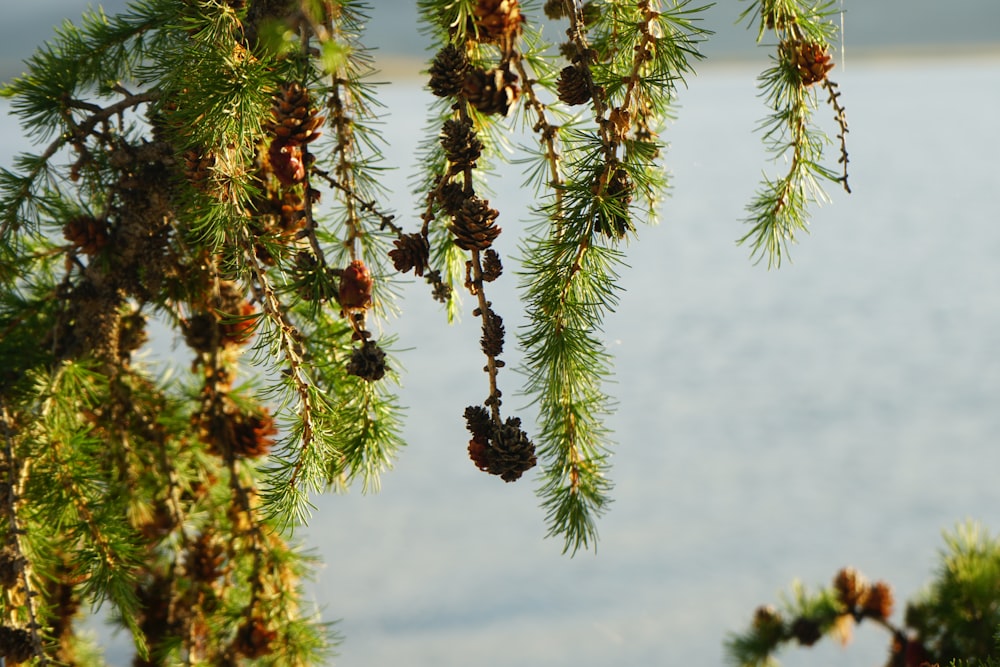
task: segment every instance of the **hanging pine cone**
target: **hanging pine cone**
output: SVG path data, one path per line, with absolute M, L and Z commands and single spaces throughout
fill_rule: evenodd
M 852 567 L 845 567 L 838 572 L 834 579 L 833 585 L 838 598 L 848 611 L 853 613 L 856 607 L 861 606 L 867 598 L 870 591 L 870 586 L 862 574 Z
M 827 79 L 827 74 L 834 66 L 827 48 L 822 44 L 799 41 L 794 41 L 789 43 L 783 43 L 782 48 L 788 58 L 798 71 L 803 86 L 809 86 Z
M 21 556 L 10 546 L 5 546 L 0 552 L 0 587 L 7 589 L 11 589 L 15 587 L 19 580 L 21 571 L 26 563 L 25 559 Z
M 457 215 L 465 202 L 471 196 L 466 193 L 465 189 L 460 183 L 450 182 L 442 186 L 438 194 L 438 201 L 441 206 L 448 215 L 453 216 Z
M 466 426 L 475 439 L 488 440 L 492 430 L 492 420 L 488 411 L 482 406 L 468 406 L 464 412 L 464 417 L 466 421 Z
M 492 282 L 499 278 L 502 273 L 502 264 L 499 254 L 491 248 L 486 250 L 482 259 L 482 278 L 484 282 Z
M 339 288 L 339 300 L 342 311 L 363 311 L 371 305 L 373 281 L 369 270 L 361 260 L 354 260 L 342 271 Z
M 462 208 L 455 216 L 449 230 L 455 235 L 455 244 L 460 248 L 466 250 L 484 250 L 492 244 L 502 230 L 493 224 L 499 214 L 496 210 L 489 207 L 489 202 L 474 196 L 464 202 Z
M 543 11 L 546 17 L 553 20 L 558 20 L 567 16 L 565 0 L 547 0 L 543 8 Z
M 521 13 L 518 0 L 479 0 L 474 10 L 475 23 L 480 41 L 508 43 L 521 33 L 523 23 L 525 19 Z
M 535 447 L 527 435 L 520 427 L 521 422 L 519 418 L 508 418 L 502 426 L 494 424 L 494 428 L 490 443 L 487 472 L 499 476 L 506 482 L 515 481 L 536 464 Z
M 190 546 L 186 554 L 185 567 L 187 575 L 195 581 L 206 583 L 212 582 L 222 576 L 222 566 L 225 560 L 225 548 L 222 542 L 214 538 L 212 534 L 202 532 Z
M 429 85 L 433 94 L 439 97 L 452 97 L 461 92 L 469 66 L 468 60 L 464 51 L 448 43 L 435 57 L 430 68 L 430 80 Z
M 10 665 L 17 664 L 28 661 L 34 654 L 34 644 L 30 631 L 20 628 L 13 628 L 6 626 L 0 626 L 0 656 L 5 657 L 5 664 Z
M 183 156 L 185 177 L 194 189 L 200 192 L 210 192 L 216 187 L 214 169 L 216 161 L 215 153 L 209 152 L 203 154 L 193 149 L 188 149 Z
M 449 161 L 453 166 L 453 170 L 458 171 L 474 167 L 481 154 L 483 147 L 470 121 L 451 118 L 444 122 L 440 139 L 441 144 Z
M 393 241 L 395 249 L 387 253 L 397 271 L 405 273 L 413 269 L 416 276 L 422 276 L 429 263 L 429 243 L 427 238 L 419 233 L 402 235 Z
M 272 111 L 273 119 L 265 128 L 276 137 L 288 143 L 302 144 L 314 141 L 320 134 L 319 129 L 326 117 L 318 115 L 318 109 L 312 107 L 309 90 L 298 83 L 294 83 L 283 84 L 273 99 Z
M 306 223 L 305 212 L 305 203 L 303 197 L 295 190 L 289 189 L 282 192 L 278 218 L 279 226 L 282 231 L 286 234 L 290 234 L 304 228 Z
M 863 603 L 862 613 L 866 616 L 880 620 L 887 620 L 891 615 L 893 610 L 894 600 L 891 587 L 885 582 L 879 581 L 871 586 L 869 593 Z
M 505 68 L 494 68 L 488 71 L 477 69 L 470 70 L 465 79 L 462 92 L 467 101 L 480 112 L 484 114 L 498 114 L 505 117 L 520 95 L 520 90 L 516 84 L 518 79 L 517 75 Z
M 792 623 L 791 630 L 792 636 L 803 646 L 810 646 L 816 643 L 822 636 L 822 631 L 817 621 L 803 617 L 799 617 Z
M 582 105 L 591 99 L 589 73 L 584 65 L 570 65 L 561 70 L 557 83 L 558 96 L 560 100 L 569 105 Z
M 290 187 L 302 182 L 305 178 L 305 164 L 301 147 L 297 144 L 284 139 L 274 139 L 269 146 L 268 157 L 271 170 L 283 186 Z
M 613 238 L 622 238 L 633 229 L 628 213 L 628 209 L 634 190 L 634 186 L 630 177 L 625 169 L 617 168 L 609 180 L 605 192 L 605 198 L 611 201 L 598 209 L 595 221 L 595 231 Z
M 346 369 L 348 374 L 359 377 L 371 382 L 380 380 L 385 374 L 387 370 L 385 359 L 387 354 L 372 340 L 367 340 L 359 347 L 354 349 Z
M 95 255 L 109 243 L 109 237 L 107 221 L 88 215 L 81 215 L 70 219 L 63 227 L 64 237 L 79 251 L 89 256 Z
M 502 318 L 491 309 L 493 308 L 487 308 L 486 312 L 482 319 L 482 325 L 481 348 L 484 354 L 490 357 L 497 357 L 501 355 L 503 351 L 505 330 Z

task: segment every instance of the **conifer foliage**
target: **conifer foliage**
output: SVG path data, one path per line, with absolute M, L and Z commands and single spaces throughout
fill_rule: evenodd
M 417 0 L 433 54 L 427 77 L 434 102 L 416 180 L 422 209 L 402 222 L 385 208 L 379 181 L 381 107 L 371 52 L 365 45 L 366 5 L 358 0 L 135 0 L 121 16 L 93 12 L 63 27 L 2 90 L 38 151 L 19 155 L 0 177 L 0 653 L 8 663 L 91 664 L 97 659 L 77 629 L 80 609 L 105 602 L 136 642 L 135 664 L 323 664 L 337 639 L 300 596 L 313 564 L 296 546 L 290 529 L 307 521 L 310 494 L 357 483 L 373 489 L 403 443 L 391 338 L 374 335 L 395 311 L 393 277 L 410 272 L 424 279 L 451 319 L 460 312 L 463 292 L 481 326 L 486 395 L 460 413 L 472 437 L 455 450 L 485 472 L 512 483 L 536 467 L 550 533 L 570 552 L 596 544 L 596 520 L 610 501 L 607 377 L 612 363 L 600 340 L 601 321 L 615 307 L 625 244 L 654 219 L 667 183 L 663 162 L 665 121 L 707 35 L 691 2 L 548 0 L 542 10 L 514 0 Z M 802 219 L 817 176 L 846 183 L 845 117 L 830 72 L 830 17 L 804 0 L 758 0 L 746 14 L 780 38 L 775 67 L 761 79 L 774 115 L 766 137 L 792 153 L 791 172 L 752 204 L 754 248 L 776 261 Z M 523 376 L 536 413 L 512 415 L 501 390 L 509 327 L 488 296 L 491 283 L 509 276 L 495 240 L 516 228 L 489 194 L 488 164 L 506 158 L 505 139 L 515 126 L 530 128 L 533 139 L 521 157 L 535 195 L 534 224 L 521 240 L 519 281 L 528 324 L 515 338 L 524 351 Z M 842 175 L 820 166 L 820 135 L 806 122 L 818 88 L 827 90 L 840 127 Z M 172 337 L 184 362 L 173 374 L 156 376 L 134 357 L 151 336 L 152 324 Z

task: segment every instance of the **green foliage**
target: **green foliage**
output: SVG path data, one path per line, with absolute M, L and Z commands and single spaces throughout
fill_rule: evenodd
M 463 290 L 480 325 L 487 386 L 465 411 L 469 456 L 477 467 L 510 483 L 541 462 L 537 490 L 550 532 L 571 553 L 596 547 L 598 519 L 611 502 L 611 434 L 604 424 L 615 406 L 606 389 L 614 364 L 602 341 L 602 326 L 617 304 L 627 245 L 652 223 L 669 184 L 662 157 L 678 91 L 700 58 L 702 8 L 689 2 L 546 2 L 544 11 L 566 31 L 565 44 L 545 40 L 538 8 L 511 0 L 418 0 L 425 34 L 436 52 L 429 69 L 433 104 L 412 183 L 423 199 L 415 231 L 383 206 L 380 88 L 365 37 L 366 4 L 357 0 L 136 0 L 118 17 L 89 11 L 78 24 L 66 23 L 26 64 L 26 73 L 1 88 L 37 151 L 16 156 L 0 176 L 0 614 L 8 660 L 98 665 L 101 657 L 76 628 L 80 606 L 106 603 L 134 640 L 138 664 L 316 664 L 328 657 L 339 639 L 302 601 L 302 587 L 316 561 L 296 547 L 292 530 L 309 519 L 313 494 L 355 486 L 374 491 L 404 444 L 393 337 L 373 334 L 398 313 L 395 275 L 411 272 L 425 280 L 451 321 L 461 313 Z M 843 134 L 847 127 L 831 81 L 803 79 L 801 42 L 822 56 L 831 32 L 826 9 L 785 2 L 751 6 L 783 38 L 778 63 L 761 79 L 775 113 L 764 128 L 775 152 L 791 151 L 793 168 L 758 207 L 756 251 L 780 260 L 783 239 L 804 222 L 804 203 L 819 197 L 816 180 L 840 178 L 820 165 L 823 137 L 809 125 L 813 82 L 828 90 Z M 532 418 L 511 415 L 504 401 L 506 326 L 487 294 L 506 269 L 493 243 L 509 218 L 490 204 L 491 165 L 518 162 L 535 197 L 530 229 L 519 241 L 519 284 L 527 322 L 515 338 L 524 351 L 521 374 Z M 188 357 L 160 376 L 137 361 L 155 320 Z M 801 595 L 795 614 L 825 618 L 836 612 L 831 599 Z
M 887 583 L 870 584 L 855 570 L 847 567 L 839 572 L 830 587 L 810 595 L 796 582 L 792 600 L 785 600 L 780 611 L 770 606 L 759 607 L 747 632 L 729 635 L 725 645 L 730 663 L 744 667 L 773 667 L 778 664 L 774 656 L 782 645 L 794 642 L 808 647 L 826 635 L 846 641 L 850 636 L 852 626 L 867 619 L 884 629 L 889 635 L 889 667 L 914 667 L 947 664 L 955 667 L 992 666 L 996 660 L 1000 621 L 1000 539 L 991 536 L 978 524 L 968 521 L 944 536 L 946 548 L 940 554 L 941 564 L 927 588 L 906 605 L 903 623 L 892 622 L 893 596 Z

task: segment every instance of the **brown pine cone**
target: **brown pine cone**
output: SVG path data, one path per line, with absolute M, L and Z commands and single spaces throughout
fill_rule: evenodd
M 448 159 L 452 164 L 454 170 L 461 170 L 474 167 L 484 148 L 470 122 L 466 120 L 448 119 L 443 126 L 440 141 Z
M 583 65 L 571 65 L 562 69 L 557 82 L 558 98 L 569 105 L 578 105 L 586 103 L 591 97 L 589 73 Z
M 108 244 L 109 240 L 108 226 L 106 221 L 89 215 L 81 215 L 70 219 L 63 227 L 64 237 L 78 250 L 89 256 L 93 256 Z
M 487 472 L 499 476 L 506 482 L 516 481 L 525 472 L 536 465 L 535 447 L 524 431 L 520 428 L 521 422 L 519 418 L 508 418 L 502 426 L 494 424 L 494 428 L 490 443 L 488 459 L 489 466 Z
M 463 186 L 454 182 L 448 182 L 440 190 L 438 194 L 438 202 L 447 214 L 453 216 L 458 214 L 464 203 L 472 195 L 467 195 Z
M 630 177 L 625 169 L 617 168 L 609 180 L 605 192 L 606 199 L 610 199 L 614 202 L 607 208 L 602 207 L 598 209 L 595 221 L 595 231 L 613 238 L 622 238 L 633 229 L 628 213 L 628 207 L 632 200 L 634 186 Z
M 818 623 L 814 620 L 803 617 L 799 617 L 793 623 L 791 627 L 791 634 L 802 646 L 810 646 L 816 643 L 822 636 L 822 632 Z
M 34 654 L 34 644 L 30 631 L 20 628 L 13 628 L 6 626 L 0 626 L 0 656 L 4 657 L 7 665 L 17 664 L 28 661 Z
M 543 8 L 543 11 L 546 17 L 553 20 L 558 20 L 567 16 L 565 0 L 547 0 Z
M 339 289 L 339 301 L 343 311 L 357 310 L 364 310 L 371 306 L 373 282 L 369 270 L 361 260 L 354 260 L 342 271 Z
M 184 175 L 193 188 L 201 192 L 210 192 L 214 186 L 215 175 L 213 170 L 216 160 L 215 154 L 211 152 L 204 153 L 191 149 L 186 151 L 183 156 L 184 164 Z
M 881 620 L 887 620 L 891 615 L 893 610 L 894 600 L 891 587 L 886 583 L 880 581 L 871 586 L 867 596 L 863 603 L 863 610 L 864 615 Z
M 305 214 L 305 203 L 303 198 L 299 193 L 291 189 L 282 191 L 278 218 L 279 226 L 284 234 L 290 234 L 304 228 L 306 223 Z
M 455 245 L 465 250 L 484 250 L 489 247 L 501 232 L 501 228 L 495 226 L 494 222 L 499 214 L 496 210 L 489 207 L 489 202 L 474 196 L 464 201 L 461 209 L 454 217 L 449 229 L 455 235 Z
M 290 187 L 299 183 L 305 179 L 305 165 L 301 147 L 297 144 L 286 139 L 274 139 L 269 146 L 268 155 L 271 170 L 283 186 Z
M 809 86 L 827 79 L 827 73 L 835 66 L 827 48 L 821 44 L 799 41 L 794 41 L 781 45 L 785 55 L 795 66 L 800 76 L 801 81 L 804 86 Z
M 486 250 L 482 259 L 482 278 L 484 282 L 491 282 L 499 278 L 502 273 L 502 264 L 499 255 L 494 249 L 491 248 Z
M 480 0 L 474 9 L 475 23 L 480 41 L 501 42 L 509 42 L 521 33 L 523 23 L 525 19 L 521 13 L 518 0 Z
M 398 272 L 405 273 L 413 269 L 416 276 L 422 276 L 429 263 L 429 243 L 426 237 L 419 233 L 402 235 L 393 241 L 395 249 L 388 252 L 388 254 Z
M 492 430 L 492 421 L 488 410 L 482 406 L 469 406 L 465 409 L 464 416 L 466 422 L 466 426 L 475 439 L 487 441 Z
M 483 317 L 482 325 L 481 348 L 484 354 L 490 357 L 497 357 L 501 355 L 503 351 L 505 330 L 502 318 L 489 307 Z
M 256 458 L 266 455 L 274 445 L 274 437 L 278 432 L 273 418 L 267 409 L 262 409 L 259 414 L 245 415 L 241 413 L 234 415 L 232 452 L 238 458 Z
M 272 108 L 273 120 L 266 125 L 266 129 L 276 137 L 288 143 L 301 144 L 310 142 L 319 137 L 319 129 L 326 117 L 318 115 L 318 109 L 312 107 L 309 90 L 295 82 L 289 84 L 283 84 L 274 97 Z
M 195 581 L 206 583 L 213 582 L 222 575 L 222 565 L 226 557 L 224 545 L 209 533 L 202 533 L 189 548 L 186 555 L 185 564 L 187 575 Z
M 462 92 L 467 101 L 479 111 L 484 114 L 497 114 L 505 117 L 520 95 L 520 90 L 516 84 L 518 79 L 517 75 L 505 68 L 494 68 L 488 71 L 477 69 L 470 70 L 465 79 Z
M 870 587 L 862 574 L 852 567 L 845 567 L 838 572 L 834 579 L 833 585 L 839 599 L 849 612 L 853 613 L 856 608 L 864 604 L 870 592 Z
M 452 97 L 461 92 L 469 67 L 469 63 L 465 52 L 451 44 L 447 44 L 435 57 L 430 68 L 430 80 L 429 85 L 433 94 L 439 97 Z
M 385 360 L 386 356 L 385 352 L 373 340 L 367 340 L 359 347 L 354 349 L 346 369 L 348 374 L 356 376 L 371 382 L 379 380 L 385 375 L 387 369 Z

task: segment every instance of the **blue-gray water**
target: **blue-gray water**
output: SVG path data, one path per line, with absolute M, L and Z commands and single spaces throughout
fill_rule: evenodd
M 422 283 L 407 290 L 403 319 L 385 326 L 415 351 L 403 354 L 408 447 L 378 494 L 321 497 L 308 540 L 328 563 L 312 588 L 326 619 L 342 619 L 341 665 L 497 666 L 721 665 L 724 633 L 745 627 L 756 604 L 775 600 L 797 575 L 808 584 L 826 583 L 846 563 L 893 584 L 901 600 L 913 594 L 934 569 L 941 529 L 970 516 L 999 531 L 1000 412 L 1000 221 L 997 216 L 1000 59 L 850 60 L 846 63 L 835 71 L 849 116 L 853 196 L 831 191 L 834 203 L 816 211 L 811 233 L 793 251 L 794 263 L 774 272 L 751 264 L 733 240 L 744 232 L 739 221 L 766 159 L 752 128 L 762 113 L 751 67 L 705 68 L 685 92 L 667 156 L 676 186 L 658 228 L 642 229 L 622 276 L 623 298 L 605 333 L 617 361 L 617 412 L 610 421 L 620 443 L 614 460 L 615 504 L 602 521 L 600 551 L 567 559 L 545 534 L 532 476 L 509 486 L 476 470 L 466 457 L 461 410 L 487 392 L 474 321 L 449 328 Z M 385 129 L 400 172 L 388 177 L 403 224 L 417 226 L 406 177 L 424 116 L 414 108 L 428 100 L 416 82 L 388 88 L 389 115 Z M 853 646 L 788 652 L 786 665 L 881 665 L 888 641 L 874 628 L 862 627 Z M 501 210 L 499 249 L 513 253 L 521 227 L 516 211 L 531 204 L 515 177 L 506 177 L 492 203 Z M 519 310 L 510 271 L 490 294 L 511 330 Z M 10 117 L 2 117 L 0 155 L 4 164 L 24 143 Z M 500 377 L 512 409 L 519 377 L 509 370 Z

